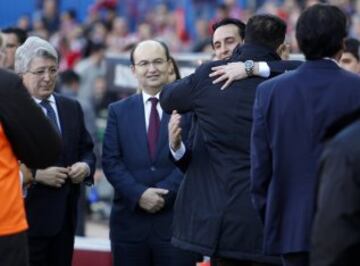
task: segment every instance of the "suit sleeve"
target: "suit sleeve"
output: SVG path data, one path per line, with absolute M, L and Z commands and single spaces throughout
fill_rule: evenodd
M 254 107 L 253 118 L 253 123 L 251 141 L 251 193 L 252 199 L 254 206 L 259 212 L 262 220 L 265 221 L 266 203 L 267 195 L 269 184 L 271 179 L 272 171 L 272 164 L 271 153 L 269 145 L 268 137 L 266 133 L 266 123 L 263 111 L 262 94 L 262 86 L 260 85 L 257 91 Z
M 277 61 L 271 61 L 267 62 L 268 65 L 270 69 L 270 77 L 273 77 L 284 73 L 284 72 L 293 70 L 300 66 L 303 62 L 302 61 L 294 60 L 281 60 Z
M 120 194 L 133 211 L 135 209 L 141 196 L 147 187 L 137 182 L 130 172 L 128 170 L 123 160 L 122 150 L 121 143 L 118 136 L 117 124 L 117 120 L 116 113 L 112 105 L 110 105 L 108 118 L 107 125 L 105 132 L 103 144 L 103 153 L 102 160 L 103 170 L 107 178 L 114 188 L 116 192 Z
M 93 149 L 94 149 L 94 144 L 92 138 L 85 125 L 84 116 L 82 109 L 79 103 L 77 102 L 76 101 L 77 106 L 77 110 L 79 115 L 80 137 L 78 145 L 79 152 L 80 156 L 80 160 L 79 161 L 87 163 L 90 168 L 90 174 L 84 179 L 84 183 L 89 184 L 93 184 L 93 176 L 95 171 L 96 159 Z
M 176 81 L 165 86 L 160 95 L 160 102 L 162 109 L 166 112 L 170 114 L 173 110 L 177 110 L 180 113 L 184 113 L 193 111 L 194 105 L 194 99 L 198 96 L 196 95 L 199 91 L 197 88 L 199 83 L 200 77 L 203 75 L 202 70 L 205 68 L 201 66 L 196 70 L 196 72 L 182 79 Z
M 18 159 L 31 168 L 45 168 L 54 164 L 57 160 L 61 152 L 62 143 L 60 137 L 48 120 L 41 109 L 33 100 L 19 78 L 15 74 L 2 72 L 0 76 L 4 79 L 0 91 L 0 121 Z
M 358 251 L 360 240 L 359 234 L 360 230 L 360 176 L 355 170 L 359 162 L 351 159 L 351 152 L 342 149 L 333 145 L 331 148 L 326 149 L 321 160 L 320 181 L 318 197 L 318 205 L 313 228 L 312 241 L 311 265 L 351 265 L 358 257 Z

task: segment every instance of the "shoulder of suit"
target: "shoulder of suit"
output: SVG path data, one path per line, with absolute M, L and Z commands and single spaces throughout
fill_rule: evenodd
M 110 104 L 109 107 L 118 109 L 119 108 L 128 108 L 133 105 L 136 104 L 141 103 L 142 101 L 141 94 L 136 94 L 132 95 L 123 99 L 117 101 Z

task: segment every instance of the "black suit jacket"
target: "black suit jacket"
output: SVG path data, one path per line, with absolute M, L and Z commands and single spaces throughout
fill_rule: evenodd
M 9 140 L 16 156 L 20 160 L 29 167 L 34 168 L 40 168 L 49 166 L 57 160 L 61 150 L 61 140 L 56 132 L 42 111 L 33 100 L 22 83 L 19 77 L 13 73 L 0 69 L 0 79 L 1 83 L 0 90 L 0 122 L 3 127 L 7 137 Z
M 69 223 L 75 228 L 76 222 L 76 217 L 77 201 L 79 193 L 80 184 L 72 184 L 69 179 L 61 188 L 55 188 L 38 183 L 31 186 L 28 190 L 28 194 L 25 200 L 28 221 L 30 226 L 29 231 L 29 236 L 51 236 L 56 234 L 61 228 L 64 222 Z M 77 162 L 81 161 L 86 163 L 90 166 L 91 174 L 84 180 L 92 183 L 92 178 L 95 168 L 95 156 L 93 152 L 93 142 L 85 127 L 82 109 L 77 101 L 66 97 L 55 94 L 55 99 L 58 111 L 61 128 L 63 144 L 63 151 L 58 161 L 54 166 L 68 167 Z
M 212 84 L 212 79 L 208 77 L 211 67 L 227 63 L 221 60 L 200 66 L 193 75 L 169 85 L 163 90 L 160 100 L 162 106 L 165 111 L 170 112 L 175 109 L 181 113 L 192 111 L 197 118 L 197 144 L 193 145 L 191 161 L 187 170 L 184 181 L 179 191 L 175 207 L 173 243 L 181 247 L 199 252 L 208 255 L 215 255 L 243 260 L 248 260 L 262 262 L 278 262 L 277 258 L 262 256 L 262 224 L 251 202 L 249 186 L 250 176 L 250 136 L 252 121 L 252 112 L 256 86 L 264 79 L 255 77 L 235 82 L 226 90 L 220 90 L 220 86 Z M 243 45 L 241 54 L 237 56 L 236 61 L 244 61 L 248 59 L 262 61 L 281 60 L 276 54 L 264 47 L 252 45 Z

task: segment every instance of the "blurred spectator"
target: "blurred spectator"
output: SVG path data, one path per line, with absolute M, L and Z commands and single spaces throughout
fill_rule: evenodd
M 107 36 L 106 43 L 109 51 L 112 52 L 119 53 L 127 51 L 132 44 L 136 43 L 136 37 L 128 32 L 128 25 L 126 19 L 122 17 L 118 17 L 116 18 L 115 18 L 112 24 L 111 30 Z
M 2 30 L 5 43 L 6 60 L 4 66 L 5 67 L 9 69 L 14 69 L 15 54 L 16 50 L 20 45 L 24 43 L 27 37 L 27 33 L 23 30 L 19 28 L 17 28 L 10 27 Z
M 41 20 L 42 20 L 47 31 L 51 34 L 55 32 L 59 29 L 60 21 L 60 19 L 58 9 L 58 1 L 56 0 L 44 0 L 42 9 L 40 15 Z
M 360 44 L 359 40 L 352 38 L 346 38 L 344 44 L 344 50 L 339 62 L 341 67 L 351 72 L 358 74 L 360 74 Z
M 5 39 L 4 35 L 0 32 L 0 68 L 4 68 L 5 67 L 6 59 L 6 52 L 5 43 Z
M 82 60 L 76 65 L 74 69 L 76 73 L 80 76 L 81 80 L 81 85 L 79 93 L 79 97 L 82 101 L 91 103 L 91 98 L 94 92 L 95 79 L 100 75 L 105 76 L 105 46 L 101 43 L 93 43 L 89 42 L 89 56 Z
M 197 20 L 195 25 L 196 29 L 196 38 L 194 41 L 193 47 L 192 48 L 192 52 L 202 52 L 207 45 L 210 44 L 211 44 L 211 35 L 208 21 L 205 19 L 201 19 L 201 18 Z
M 19 17 L 16 24 L 17 27 L 27 32 L 29 32 L 31 29 L 31 20 L 29 16 L 30 15 L 23 15 Z

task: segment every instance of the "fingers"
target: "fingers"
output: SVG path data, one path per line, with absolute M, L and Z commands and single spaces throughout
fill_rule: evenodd
M 229 79 L 229 76 L 228 75 L 224 73 L 224 74 L 213 81 L 212 83 L 215 84 L 222 82 L 225 80 Z
M 164 195 L 168 194 L 169 190 L 160 188 L 152 188 L 153 191 L 159 195 Z
M 231 79 L 230 77 L 221 88 L 221 90 L 224 90 L 230 86 L 230 85 L 233 81 L 232 77 Z
M 221 75 L 223 75 L 225 73 L 225 69 L 226 68 L 222 67 L 220 68 L 215 71 L 212 69 L 214 71 L 210 73 L 209 76 L 210 77 L 215 77 Z

